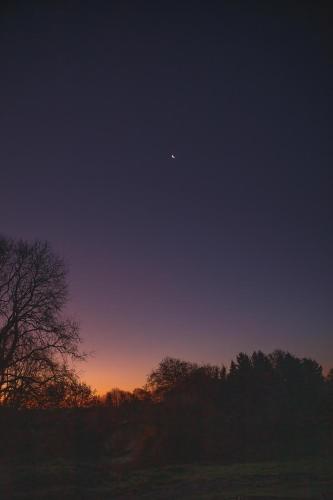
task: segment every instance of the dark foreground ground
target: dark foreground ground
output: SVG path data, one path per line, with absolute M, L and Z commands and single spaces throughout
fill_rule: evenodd
M 301 461 L 239 464 L 233 465 L 183 465 L 135 470 L 112 470 L 111 465 L 106 462 L 92 463 L 75 463 L 59 462 L 39 464 L 2 465 L 0 476 L 0 498 L 5 500 L 16 499 L 46 499 L 50 500 L 89 499 L 157 499 L 249 499 L 253 500 L 292 499 L 333 499 L 333 460 L 315 459 L 307 459 Z

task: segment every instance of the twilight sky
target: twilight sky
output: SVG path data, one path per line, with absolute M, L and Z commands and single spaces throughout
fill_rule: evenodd
M 333 151 L 332 122 L 332 47 L 329 34 L 332 19 L 321 5 L 290 9 L 281 2 L 276 10 L 263 9 L 259 2 L 173 2 L 78 2 L 56 2 L 58 7 L 44 7 L 42 2 L 7 2 L 8 7 L 1 7 L 0 42 L 1 69 L 0 90 L 0 233 L 16 238 L 48 240 L 68 264 L 71 299 L 68 310 L 80 323 L 85 349 L 95 354 L 80 370 L 84 380 L 102 392 L 114 386 L 131 389 L 144 383 L 146 375 L 166 354 L 200 362 L 227 363 L 240 351 L 287 349 L 299 356 L 312 356 L 327 368 L 333 365 L 332 167 Z

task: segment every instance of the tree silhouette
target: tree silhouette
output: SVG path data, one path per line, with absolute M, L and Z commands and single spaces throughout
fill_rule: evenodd
M 170 357 L 165 357 L 160 363 L 157 368 L 150 373 L 147 378 L 147 388 L 158 398 L 162 398 L 169 392 L 180 388 L 189 378 L 192 373 L 198 368 L 197 364 Z
M 40 388 L 38 400 L 34 399 L 27 401 L 27 405 L 31 408 L 35 407 L 50 408 L 78 408 L 94 406 L 99 404 L 98 398 L 90 386 L 80 381 L 73 371 L 69 372 L 64 370 L 62 379 L 60 376 L 56 379 L 47 383 L 47 384 Z
M 64 384 L 66 380 L 73 380 L 73 372 L 69 367 L 69 361 L 84 358 L 78 348 L 80 340 L 78 327 L 76 323 L 62 316 L 62 311 L 66 303 L 67 297 L 66 271 L 63 261 L 54 254 L 47 243 L 39 242 L 14 241 L 1 237 L 0 242 L 0 402 L 18 406 L 34 401 L 39 401 L 45 393 L 45 387 L 57 384 Z
M 113 388 L 113 389 L 107 392 L 105 396 L 105 404 L 114 408 L 118 408 L 124 405 L 129 403 L 133 400 L 133 396 L 130 392 L 122 390 L 117 388 Z

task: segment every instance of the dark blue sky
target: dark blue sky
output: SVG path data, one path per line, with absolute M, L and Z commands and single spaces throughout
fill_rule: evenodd
M 1 9 L 1 84 L 0 142 L 1 194 L 0 231 L 14 237 L 47 239 L 65 259 L 70 270 L 71 303 L 68 310 L 80 319 L 87 348 L 95 350 L 95 356 L 84 368 L 84 377 L 101 390 L 114 385 L 129 387 L 143 383 L 145 374 L 166 354 L 194 360 L 227 363 L 239 350 L 286 348 L 301 356 L 313 356 L 326 367 L 333 365 L 332 276 L 332 48 L 329 37 L 330 15 L 319 3 L 294 9 L 283 2 L 273 11 L 251 2 L 84 2 L 71 1 L 49 8 L 33 2 L 17 2 Z

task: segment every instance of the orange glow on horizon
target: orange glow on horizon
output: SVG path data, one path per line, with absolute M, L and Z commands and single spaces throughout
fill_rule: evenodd
M 86 364 L 84 371 L 80 376 L 81 380 L 95 390 L 98 396 L 103 396 L 109 391 L 115 388 L 122 390 L 131 392 L 136 388 L 141 388 L 145 385 L 148 373 L 156 366 L 156 363 L 145 363 L 141 366 L 130 369 L 131 364 L 129 361 L 126 370 L 124 363 L 121 370 L 109 370 L 105 367 L 101 366 L 94 361 Z M 323 375 L 326 376 L 332 367 L 324 363 L 322 366 L 323 370 Z M 229 365 L 227 362 L 227 369 Z
M 86 383 L 94 390 L 95 390 L 97 395 L 99 396 L 103 396 L 108 392 L 115 388 L 126 391 L 131 392 L 136 388 L 140 388 L 145 384 L 139 384 L 141 383 L 135 384 L 135 383 L 127 385 L 125 384 L 108 384 L 104 382 L 99 382 L 101 383 L 96 382 L 95 384 L 90 381 L 86 379 L 85 382 Z
M 108 370 L 107 367 L 100 366 L 94 361 L 90 363 L 88 361 L 81 371 L 80 379 L 96 391 L 97 395 L 102 396 L 106 394 L 109 391 L 115 388 L 131 392 L 136 388 L 142 387 L 146 381 L 146 375 L 151 370 L 144 367 L 138 370 L 129 369 L 130 361 L 127 366 L 127 371 L 125 368 L 120 370 Z

